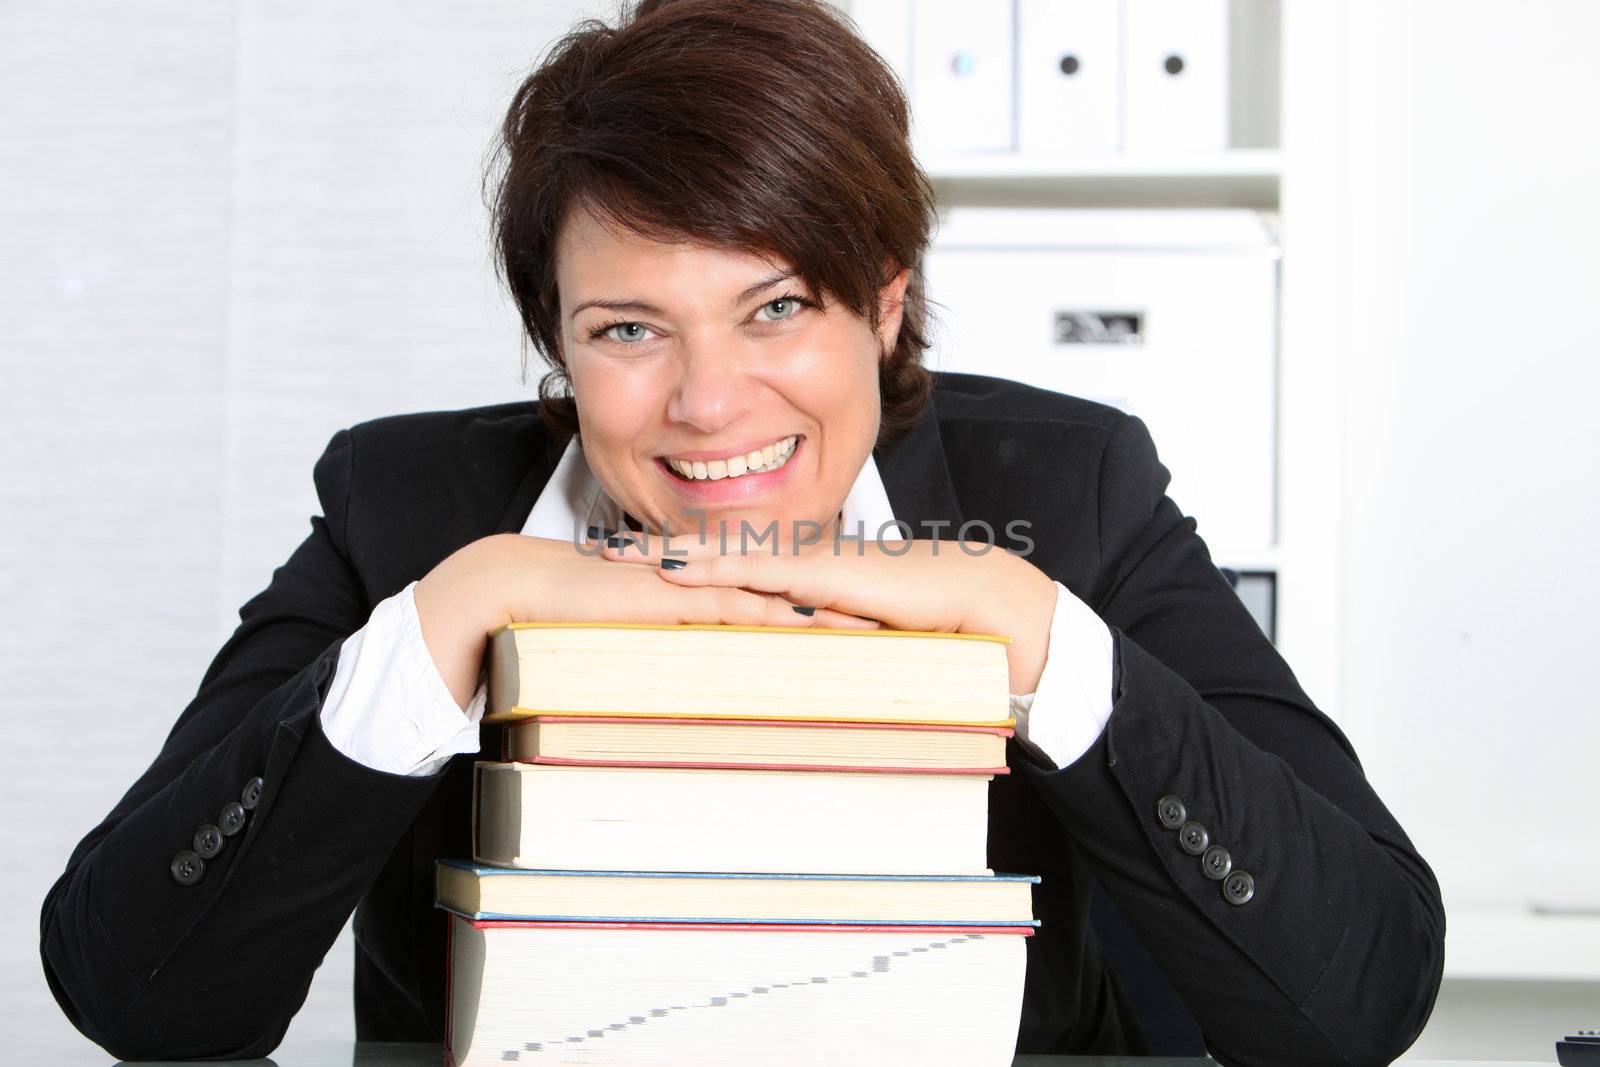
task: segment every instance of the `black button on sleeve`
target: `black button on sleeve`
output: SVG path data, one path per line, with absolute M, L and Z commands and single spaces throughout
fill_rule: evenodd
M 1232 868 L 1232 858 L 1227 849 L 1219 845 L 1213 845 L 1205 851 L 1201 859 L 1201 866 L 1203 874 L 1208 878 L 1214 880 L 1221 880 L 1229 874 Z
M 240 801 L 241 806 L 247 811 L 254 810 L 260 801 L 265 781 L 259 776 L 251 779 L 245 786 L 241 794 Z
M 193 842 L 194 850 L 202 860 L 211 860 L 221 852 L 224 844 L 224 837 L 218 826 L 207 824 L 200 827 L 196 833 Z
M 200 881 L 206 865 L 199 855 L 192 851 L 185 850 L 176 854 L 170 864 L 170 871 L 175 881 L 182 886 L 190 886 Z
M 1182 801 L 1173 795 L 1166 795 L 1159 799 L 1157 805 L 1157 813 L 1159 821 L 1164 828 L 1171 830 L 1175 830 L 1182 826 L 1187 818 L 1187 811 Z
M 222 833 L 226 836 L 232 836 L 238 833 L 243 827 L 246 820 L 246 812 L 243 806 L 238 802 L 231 802 L 222 809 L 219 818 L 219 825 Z
M 1179 842 L 1184 851 L 1191 855 L 1198 856 L 1206 850 L 1210 842 L 1209 832 L 1201 823 L 1191 821 L 1183 825 L 1179 833 Z
M 1223 896 L 1230 904 L 1239 905 L 1244 905 L 1252 899 L 1255 889 L 1254 880 L 1249 873 L 1242 871 L 1234 871 L 1223 882 Z

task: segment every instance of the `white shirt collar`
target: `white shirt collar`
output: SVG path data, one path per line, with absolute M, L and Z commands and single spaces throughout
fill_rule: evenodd
M 622 528 L 623 509 L 609 496 L 592 473 L 580 446 L 580 439 L 574 435 L 520 531 L 525 535 L 556 539 L 581 540 L 589 524 L 617 530 Z M 874 459 L 870 452 L 841 508 L 841 536 L 875 538 L 888 542 L 904 541 L 904 532 L 894 524 L 894 515 Z

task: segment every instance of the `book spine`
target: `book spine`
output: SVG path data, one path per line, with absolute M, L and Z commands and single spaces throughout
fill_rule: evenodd
M 945 883 L 991 883 L 1000 882 L 1040 884 L 1041 876 L 1010 873 L 988 873 L 979 875 L 923 874 L 839 874 L 820 872 L 791 873 L 755 872 L 690 872 L 649 870 L 513 868 L 481 864 L 456 858 L 441 858 L 435 861 L 438 867 L 448 867 L 467 872 L 479 877 L 500 877 L 635 878 L 679 880 L 818 882 L 888 882 L 904 884 L 922 882 Z
M 1008 766 L 980 768 L 860 766 L 828 764 L 813 764 L 653 761 L 585 760 L 545 756 L 514 758 L 507 756 L 505 762 L 560 766 L 720 770 L 831 772 L 875 774 L 992 775 L 1010 774 Z
M 626 716 L 610 715 L 537 714 L 510 723 L 508 731 L 539 723 L 564 724 L 627 724 L 644 723 L 701 726 L 777 727 L 791 729 L 820 729 L 824 730 L 855 729 L 979 733 L 1010 737 L 1014 735 L 1014 728 L 1007 726 L 950 723 L 876 722 L 857 720 L 834 721 L 811 719 L 694 718 L 688 717 L 632 715 Z
M 861 920 L 809 919 L 792 917 L 768 919 L 740 917 L 720 918 L 708 916 L 661 916 L 529 914 L 490 912 L 457 912 L 452 908 L 452 912 L 474 923 L 489 922 L 550 925 L 561 924 L 575 928 L 624 925 L 633 928 L 696 926 L 733 927 L 764 930 L 800 928 L 834 930 L 864 926 L 878 927 L 900 931 L 957 928 L 967 931 L 1040 925 L 1040 920 L 943 920 L 933 924 L 928 920 Z
M 810 923 L 800 924 L 705 923 L 687 922 L 640 922 L 505 920 L 484 919 L 472 920 L 457 916 L 477 929 L 578 929 L 596 931 L 602 930 L 721 931 L 774 933 L 779 932 L 815 933 L 826 932 L 916 934 L 942 933 L 963 934 L 1033 936 L 1033 925 L 964 926 L 943 924 L 937 925 L 833 924 Z
M 813 637 L 833 635 L 851 637 L 882 638 L 929 638 L 944 640 L 990 642 L 1008 645 L 1013 639 L 1008 635 L 894 629 L 882 628 L 873 630 L 826 627 L 795 627 L 713 623 L 646 623 L 591 621 L 561 621 L 557 622 L 528 622 L 503 624 L 488 634 L 492 638 L 502 632 L 549 630 L 599 630 L 606 629 L 629 630 L 738 632 L 765 634 L 785 633 Z
M 937 720 L 825 717 L 771 714 L 765 717 L 767 721 L 780 724 L 817 723 L 828 725 L 856 724 L 880 727 L 896 725 L 919 729 L 953 725 L 970 728 L 1011 729 L 1015 727 L 1015 718 L 969 721 L 954 724 Z M 559 714 L 577 720 L 599 721 L 615 719 L 665 721 L 712 721 L 723 724 L 748 722 L 748 713 L 719 715 L 702 712 L 689 712 L 666 714 L 632 714 L 611 709 L 596 709 L 592 713 L 567 710 Z M 532 718 L 551 717 L 556 713 L 516 705 L 484 714 L 482 722 L 494 724 L 516 722 Z

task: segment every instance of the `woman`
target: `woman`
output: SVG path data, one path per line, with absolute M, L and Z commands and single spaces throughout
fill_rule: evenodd
M 251 601 L 152 765 L 77 849 L 43 905 L 40 951 L 59 1004 L 86 1035 L 122 1057 L 257 1057 L 276 1047 L 341 925 L 355 909 L 357 1036 L 368 1040 L 441 1039 L 445 924 L 431 906 L 434 859 L 467 854 L 471 758 L 498 750 L 498 731 L 480 725 L 485 634 L 508 620 L 604 620 L 872 626 L 1007 634 L 1019 739 L 991 793 L 991 866 L 1040 874 L 1018 1050 L 1138 1052 L 1144 1040 L 1087 922 L 1094 880 L 1121 909 L 1226 1063 L 1384 1063 L 1409 1045 L 1427 1018 L 1441 976 L 1443 917 L 1436 880 L 1364 778 L 1347 741 L 1313 705 L 1212 564 L 1194 525 L 1164 494 L 1168 479 L 1142 422 L 1103 406 L 994 379 L 923 370 L 925 306 L 916 268 L 932 224 L 932 194 L 908 147 L 906 102 L 890 72 L 827 5 L 808 0 L 644 2 L 614 30 L 589 22 L 572 32 L 518 90 L 503 127 L 504 165 L 492 196 L 500 264 L 532 341 L 553 366 L 538 402 L 383 418 L 338 432 L 313 472 L 323 508 L 308 538 Z

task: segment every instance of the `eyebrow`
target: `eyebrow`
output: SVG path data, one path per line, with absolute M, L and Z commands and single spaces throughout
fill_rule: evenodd
M 569 319 L 575 319 L 580 312 L 592 307 L 597 307 L 620 312 L 636 312 L 648 314 L 663 314 L 662 308 L 641 300 L 621 300 L 591 299 L 578 304 L 569 315 Z M 737 295 L 732 302 L 732 306 L 736 307 L 768 288 L 781 282 L 796 277 L 799 270 L 791 268 L 753 284 Z

